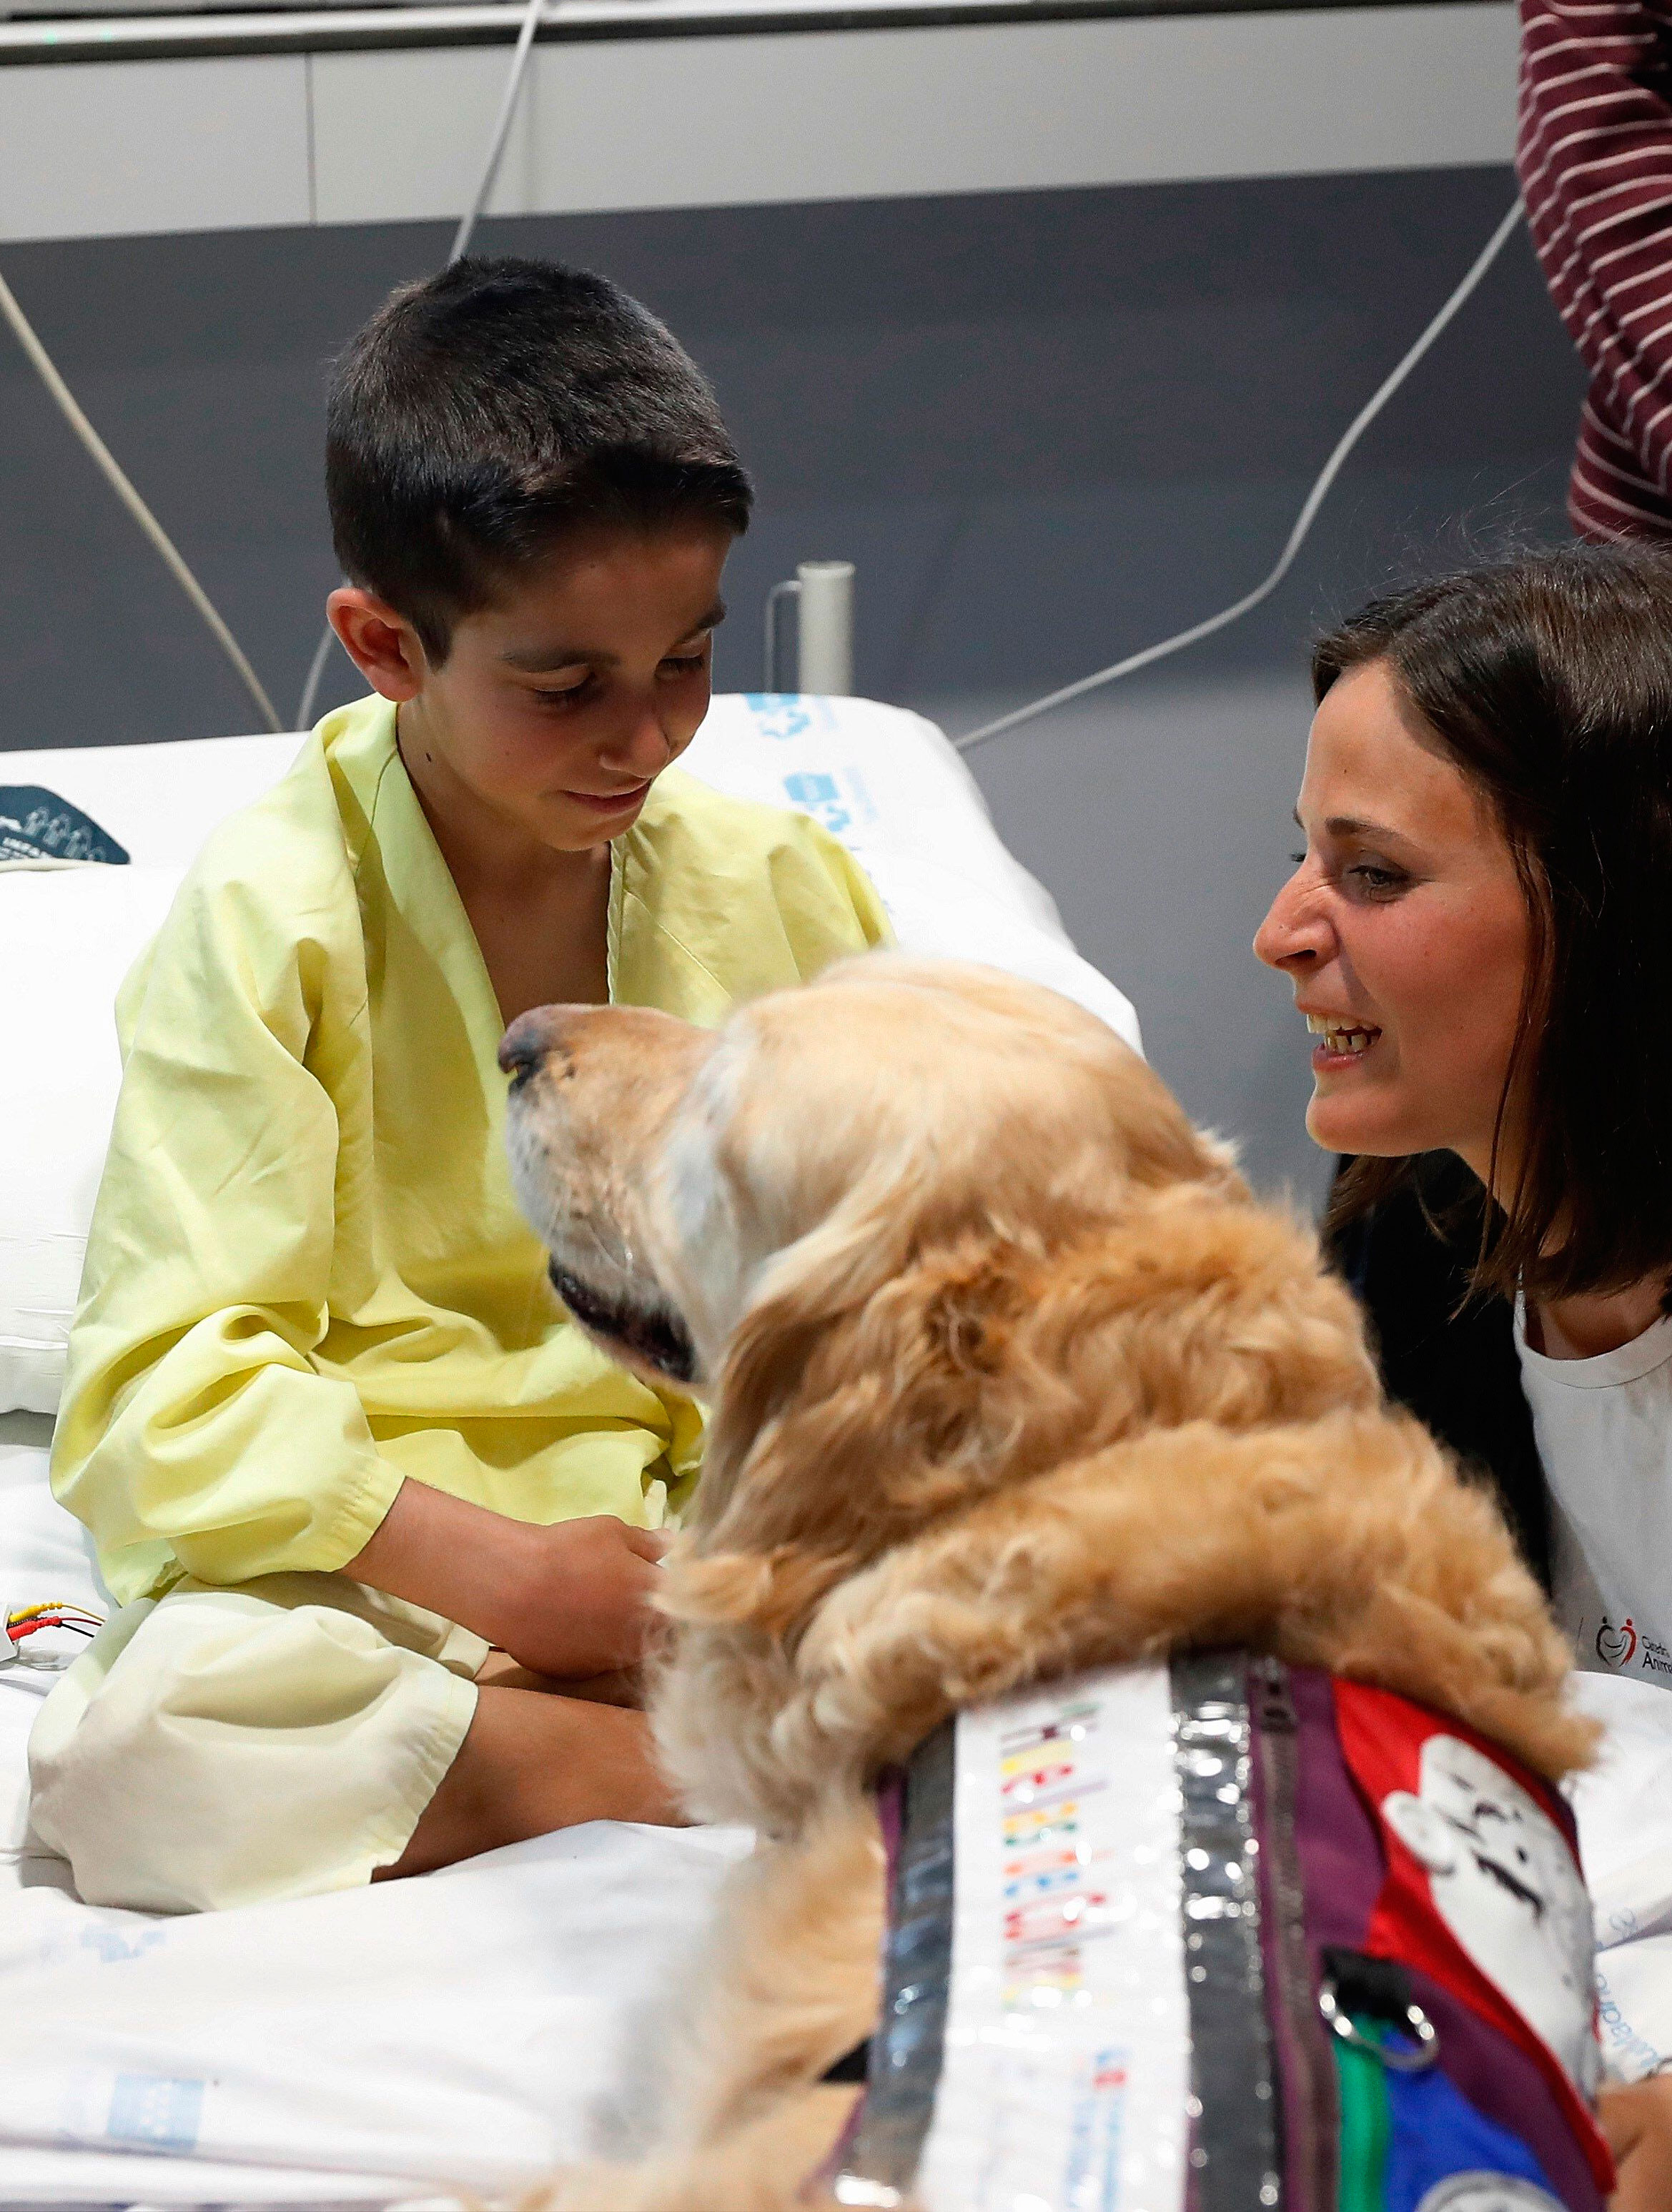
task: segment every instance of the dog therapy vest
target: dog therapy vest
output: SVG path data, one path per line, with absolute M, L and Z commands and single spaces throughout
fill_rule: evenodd
M 1241 1653 L 1218 1652 L 1085 1674 L 960 1715 L 935 1732 L 882 1796 L 892 1875 L 881 2025 L 866 2059 L 866 2090 L 828 2177 L 841 2203 L 971 2212 L 1601 2212 L 1613 2172 L 1590 2116 L 1596 2077 L 1590 1914 L 1566 1807 L 1557 1793 L 1469 1729 L 1387 1692 Z

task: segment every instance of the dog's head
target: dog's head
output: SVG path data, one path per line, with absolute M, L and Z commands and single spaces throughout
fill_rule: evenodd
M 1052 1262 L 1119 1222 L 1145 1194 L 1184 1186 L 1229 1195 L 1243 1189 L 1220 1150 L 1195 1132 L 1158 1077 L 1104 1024 L 1056 994 L 983 968 L 878 954 L 837 965 L 811 987 L 755 1001 L 714 1034 L 646 1010 L 553 1007 L 523 1016 L 505 1038 L 513 1174 L 523 1207 L 550 1252 L 553 1284 L 575 1318 L 605 1349 L 648 1376 L 719 1397 L 695 1525 L 703 1553 L 740 1544 L 746 1486 L 751 1554 L 814 1547 L 851 1565 L 952 1495 L 964 1437 L 983 1426 L 983 1378 L 997 1371 L 1007 1328 L 1039 1295 Z M 824 1408 L 820 1433 L 800 1432 L 797 1448 L 816 1455 L 792 1487 L 750 1455 L 793 1401 Z

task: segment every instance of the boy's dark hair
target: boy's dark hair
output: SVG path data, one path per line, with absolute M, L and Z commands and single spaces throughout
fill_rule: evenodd
M 1533 926 L 1528 981 L 1499 1108 L 1495 1154 L 1512 1103 L 1520 1147 L 1516 1187 L 1486 1210 L 1474 1273 L 1474 1288 L 1549 1297 L 1620 1287 L 1672 1271 L 1672 1006 L 1669 1006 L 1665 939 L 1672 903 L 1672 556 L 1645 545 L 1565 547 L 1424 584 L 1377 601 L 1316 644 L 1312 659 L 1313 692 L 1320 701 L 1342 673 L 1372 661 L 1384 663 L 1420 732 L 1481 793 L 1508 842 Z M 1338 1232 L 1411 1177 L 1414 1162 L 1359 1157 L 1339 1178 L 1330 1212 Z
M 749 521 L 752 492 L 707 381 L 666 328 L 637 302 L 602 276 L 544 261 L 472 257 L 393 292 L 337 362 L 327 406 L 326 489 L 336 552 L 345 574 L 411 621 L 433 665 L 444 662 L 457 619 L 489 604 L 506 582 L 576 531 L 596 526 L 653 528 L 692 520 L 710 520 L 739 534 Z

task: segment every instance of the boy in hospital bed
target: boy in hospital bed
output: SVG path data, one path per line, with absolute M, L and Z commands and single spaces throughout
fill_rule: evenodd
M 34 1825 L 92 1903 L 186 1911 L 299 1896 L 427 1869 L 581 1820 L 673 1819 L 631 1692 L 666 1518 L 696 1477 L 700 1417 L 605 1361 L 563 1315 L 508 1186 L 496 1043 L 507 1023 L 537 1003 L 620 1000 L 715 1024 L 734 1002 L 800 980 L 886 934 L 879 902 L 852 860 L 812 823 L 717 796 L 670 768 L 705 715 L 722 566 L 751 495 L 707 385 L 667 332 L 611 284 L 545 264 L 477 260 L 395 294 L 346 351 L 331 398 L 326 484 L 345 586 L 330 595 L 330 621 L 374 696 L 325 717 L 280 786 L 212 836 L 119 1006 L 126 1073 L 90 1241 L 52 1466 L 58 1494 L 92 1529 L 119 1612 L 45 1703 L 31 1745 Z

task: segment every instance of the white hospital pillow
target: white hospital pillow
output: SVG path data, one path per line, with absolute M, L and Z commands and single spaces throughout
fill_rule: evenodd
M 57 1412 L 89 1220 L 108 1140 L 120 1072 L 113 1014 L 114 994 L 129 966 L 159 927 L 180 879 L 177 870 L 94 865 L 74 868 L 0 870 L 0 1413 L 20 1409 L 50 1415 Z
M 753 693 L 718 696 L 681 765 L 724 793 L 807 812 L 853 852 L 872 878 L 904 951 L 983 962 L 1051 988 L 1085 1006 L 1141 1052 L 1138 1018 L 1127 997 L 1074 951 L 1048 891 L 1006 850 L 967 765 L 938 726 L 909 711 L 863 699 Z
M 301 735 L 289 732 L 0 754 L 0 785 L 40 784 L 85 811 L 127 850 L 134 865 L 183 870 L 194 858 L 208 835 L 224 817 L 257 799 L 287 771 L 304 741 Z

